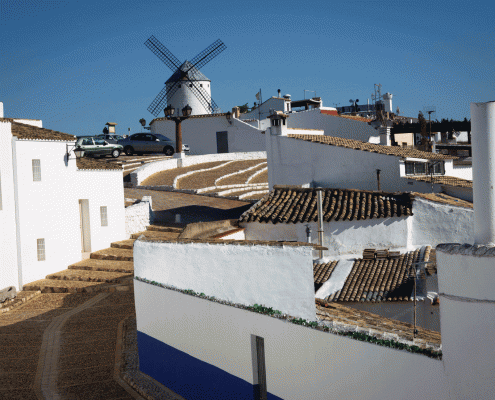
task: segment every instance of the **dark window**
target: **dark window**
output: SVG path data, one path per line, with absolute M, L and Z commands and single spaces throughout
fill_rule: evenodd
M 432 173 L 435 174 L 444 174 L 444 163 L 443 161 L 430 164 L 423 162 L 411 162 L 405 161 L 405 169 L 406 175 L 424 175 Z
M 139 141 L 144 140 L 143 137 L 145 135 L 139 134 L 131 136 L 131 140 L 134 140 Z
M 180 85 L 179 83 L 178 88 L 181 88 L 181 84 Z

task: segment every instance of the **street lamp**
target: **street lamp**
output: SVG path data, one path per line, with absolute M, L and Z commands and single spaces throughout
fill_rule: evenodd
M 425 265 L 433 263 L 430 261 L 422 261 L 424 262 L 420 262 L 414 263 L 412 264 L 411 268 L 414 268 L 414 323 L 413 338 L 416 338 L 418 332 L 417 329 L 417 310 L 416 312 L 417 304 L 417 274 L 418 270 L 417 267 L 425 266 Z
M 192 112 L 192 108 L 188 104 L 181 110 L 183 115 L 173 117 L 175 110 L 170 104 L 164 109 L 165 116 L 166 118 L 175 122 L 176 126 L 176 147 L 175 151 L 181 158 L 182 150 L 182 141 L 181 122 L 186 119 L 190 117 Z

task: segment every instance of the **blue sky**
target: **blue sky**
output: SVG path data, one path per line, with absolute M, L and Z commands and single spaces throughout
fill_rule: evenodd
M 382 93 L 388 91 L 394 95 L 393 108 L 399 106 L 403 115 L 414 116 L 426 106 L 435 105 L 438 118 L 469 119 L 469 102 L 494 100 L 495 64 L 495 6 L 489 1 L 393 1 L 389 0 L 323 1 L 207 1 L 145 0 L 139 2 L 124 0 L 96 1 L 0 0 L 0 101 L 4 102 L 5 116 L 43 119 L 44 127 L 78 135 L 99 134 L 107 121 L 118 122 L 117 133 L 140 131 L 138 120 L 142 117 L 149 121 L 154 117 L 146 110 L 172 72 L 143 44 L 153 34 L 181 61 L 191 58 L 220 37 L 228 48 L 203 68 L 202 72 L 212 81 L 212 96 L 223 111 L 247 102 L 252 106 L 257 92 L 261 87 L 264 99 L 277 94 L 277 88 L 296 99 L 303 98 L 305 88 L 322 97 L 325 106 L 347 105 L 350 99 L 360 98 L 362 104 L 370 97 L 375 83 L 382 83 Z

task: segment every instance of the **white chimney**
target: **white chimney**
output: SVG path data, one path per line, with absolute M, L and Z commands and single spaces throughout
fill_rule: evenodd
M 387 92 L 382 96 L 383 100 L 384 107 L 384 111 L 393 112 L 392 109 L 392 99 L 393 95 L 391 93 Z
M 484 103 L 471 103 L 472 146 L 473 192 L 473 201 L 475 218 L 474 231 L 474 238 L 475 244 L 486 245 L 495 245 L 495 132 L 495 101 Z
M 0 102 L 0 118 L 4 118 L 4 115 L 3 102 Z

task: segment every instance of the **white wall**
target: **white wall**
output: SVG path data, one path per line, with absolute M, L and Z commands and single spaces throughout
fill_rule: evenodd
M 270 110 L 272 109 L 276 111 L 280 111 L 286 113 L 287 111 L 287 107 L 286 103 L 288 103 L 290 108 L 290 100 L 285 100 L 284 98 L 272 97 L 267 100 L 259 107 L 254 110 L 247 113 L 241 114 L 240 119 L 258 119 L 261 114 L 261 119 L 266 119 L 270 114 Z
M 289 128 L 297 128 L 316 129 L 323 130 L 325 135 L 359 140 L 367 142 L 370 141 L 370 137 L 379 137 L 379 132 L 366 122 L 354 120 L 332 115 L 322 114 L 319 108 L 295 113 L 291 113 L 287 121 Z
M 182 109 L 188 104 L 192 109 L 192 115 L 210 114 L 213 110 L 206 108 L 200 100 L 197 94 L 192 89 L 187 87 L 188 83 L 184 81 L 171 98 L 167 99 L 167 104 L 169 104 L 176 109 L 174 113 L 182 115 Z M 202 85 L 203 90 L 202 94 L 206 93 L 205 102 L 211 103 L 211 81 L 195 81 L 195 85 L 199 86 Z M 166 83 L 167 91 L 176 83 L 174 82 Z
M 78 199 L 89 199 L 89 205 L 91 236 L 91 252 L 109 247 L 111 242 L 125 239 L 125 222 L 124 199 L 121 170 L 76 170 L 76 160 L 70 160 L 67 167 L 65 163 L 66 142 L 38 141 L 23 141 L 15 141 L 16 145 L 19 197 L 19 204 L 23 284 L 44 278 L 47 274 L 66 269 L 68 265 L 81 260 L 81 240 L 79 206 Z M 41 182 L 33 182 L 32 159 L 41 159 Z M 37 261 L 37 241 L 40 237 L 45 239 L 46 261 Z M 107 206 L 108 226 L 101 227 L 100 206 Z
M 466 201 L 473 202 L 473 188 L 465 187 L 459 187 L 448 185 L 442 185 L 442 192 L 443 192 L 451 196 L 459 198 Z
M 490 399 L 495 397 L 495 369 L 493 361 L 495 357 L 495 348 L 492 343 L 492 335 L 495 330 L 495 297 L 493 289 L 495 281 L 495 260 L 493 248 L 485 246 L 450 245 L 446 244 L 437 248 L 438 279 L 440 298 L 441 324 L 443 356 L 448 383 L 459 399 Z
M 216 132 L 228 131 L 228 148 L 229 152 L 240 152 L 261 151 L 265 151 L 265 140 L 259 129 L 232 117 L 232 124 L 229 123 L 224 115 L 213 116 L 206 117 L 190 118 L 182 122 L 182 133 L 183 143 L 190 145 L 190 154 L 213 154 L 217 153 L 217 139 Z M 164 120 L 155 120 L 151 125 L 151 132 L 161 134 L 175 140 L 175 122 Z
M 441 243 L 473 243 L 474 237 L 473 227 L 474 225 L 474 213 L 472 209 L 433 202 L 422 198 L 417 197 L 414 201 L 413 212 L 413 245 L 430 245 L 433 247 Z
M 24 119 L 14 118 L 14 122 L 35 126 L 41 128 L 42 128 L 42 120 L 26 119 Z
M 212 373 L 227 381 L 253 384 L 253 363 L 251 341 L 252 334 L 264 338 L 265 361 L 268 393 L 287 400 L 294 399 L 441 399 L 450 398 L 441 361 L 348 338 L 299 326 L 273 318 L 201 299 L 136 281 L 135 288 L 138 339 L 145 334 L 157 340 L 139 342 L 140 368 L 145 372 L 152 368 L 155 360 L 154 378 L 166 382 L 167 372 L 160 367 L 167 367 L 167 354 L 162 352 L 161 342 L 192 357 L 175 361 L 173 368 L 189 372 L 182 375 L 181 387 L 171 389 L 188 398 L 187 387 L 205 393 L 205 389 L 194 385 L 201 377 L 202 370 L 190 369 L 196 365 L 218 367 Z M 252 391 L 242 398 L 252 398 Z M 154 360 L 145 358 L 144 354 L 150 355 Z M 157 347 L 146 348 L 148 343 Z M 216 398 L 225 397 L 217 394 Z
M 19 290 L 18 277 L 18 263 L 16 243 L 15 199 L 14 188 L 14 180 L 12 164 L 12 146 L 11 123 L 0 121 L 0 183 L 1 197 L 0 222 L 0 247 L 1 251 L 0 272 L 0 290 L 10 286 L 15 286 Z
M 469 180 L 473 180 L 472 166 L 470 165 L 454 165 L 452 170 L 449 174 L 449 176 L 454 176 L 460 178 Z
M 130 237 L 130 235 L 144 231 L 145 231 L 150 224 L 150 220 L 152 216 L 152 212 L 151 205 L 149 201 L 145 201 L 144 197 L 142 201 L 136 204 L 131 205 L 125 208 L 125 223 L 126 237 Z
M 134 275 L 183 289 L 191 289 L 197 292 L 245 305 L 261 304 L 301 318 L 315 321 L 314 288 L 313 277 L 312 246 L 284 246 L 212 244 L 204 243 L 169 243 L 149 242 L 137 240 L 134 244 Z

